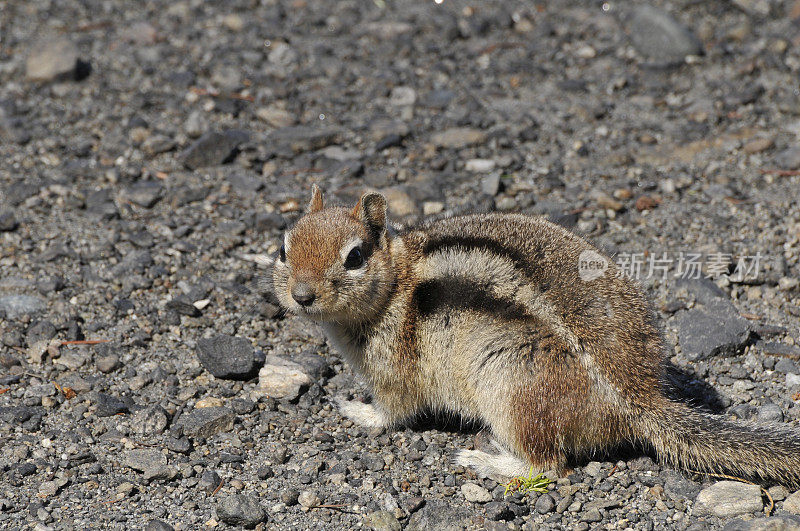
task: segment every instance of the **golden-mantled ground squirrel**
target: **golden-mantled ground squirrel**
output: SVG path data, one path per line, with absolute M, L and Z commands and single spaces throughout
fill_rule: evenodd
M 692 470 L 729 473 L 775 481 L 800 488 L 800 433 L 782 426 L 735 422 L 691 409 L 665 396 L 665 349 L 651 309 L 641 291 L 609 261 L 603 274 L 582 276 L 578 266 L 582 253 L 604 258 L 593 246 L 565 229 L 536 217 L 500 214 L 470 215 L 436 221 L 395 234 L 387 227 L 387 201 L 378 193 L 365 193 L 354 208 L 323 208 L 323 195 L 315 185 L 307 212 L 286 235 L 273 271 L 275 293 L 285 308 L 322 324 L 332 344 L 372 386 L 374 405 L 353 401 L 340 403 L 344 415 L 365 426 L 388 426 L 402 423 L 425 410 L 445 411 L 484 423 L 492 432 L 498 453 L 464 449 L 457 454 L 455 462 L 475 469 L 480 475 L 526 475 L 532 465 L 537 470 L 563 470 L 568 456 L 578 456 L 625 442 L 650 446 L 665 462 Z

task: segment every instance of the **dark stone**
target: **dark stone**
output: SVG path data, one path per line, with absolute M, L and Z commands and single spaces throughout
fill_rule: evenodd
M 248 131 L 236 129 L 219 132 L 209 132 L 204 134 L 178 156 L 184 166 L 192 170 L 205 167 L 223 164 L 233 158 L 239 146 L 249 140 L 251 135 Z
M 21 424 L 33 418 L 37 417 L 41 418 L 44 414 L 44 409 L 40 407 L 24 406 L 0 406 L 0 420 L 9 424 Z
M 186 295 L 181 294 L 166 303 L 165 308 L 171 310 L 180 315 L 185 315 L 191 317 L 197 317 L 201 315 L 200 310 L 194 306 L 193 301 Z
M 216 510 L 218 518 L 229 525 L 250 528 L 254 527 L 259 523 L 265 520 L 266 514 L 256 498 L 240 494 L 234 494 L 226 497 L 218 504 Z
M 299 496 L 299 491 L 294 489 L 286 489 L 281 492 L 279 498 L 281 502 L 288 506 L 293 506 L 297 504 Z
M 665 477 L 664 491 L 674 502 L 684 498 L 694 501 L 701 489 L 700 485 L 685 478 L 680 472 L 672 470 L 667 470 L 661 475 Z
M 0 232 L 9 232 L 14 230 L 18 227 L 18 223 L 16 219 L 13 211 L 0 211 Z
M 16 468 L 17 474 L 22 477 L 25 477 L 36 473 L 38 467 L 34 463 L 26 462 L 24 463 L 20 463 Z
M 96 411 L 95 414 L 100 417 L 106 417 L 115 415 L 120 413 L 124 413 L 128 411 L 127 405 L 120 399 L 107 394 L 98 392 L 93 394 L 92 401 L 96 407 Z
M 265 232 L 283 230 L 287 225 L 286 219 L 281 214 L 273 212 L 272 213 L 266 212 L 257 212 L 253 217 L 253 227 L 257 232 L 261 233 Z
M 683 354 L 693 361 L 697 361 L 716 356 L 732 355 L 738 352 L 749 339 L 751 329 L 748 321 L 721 305 L 709 305 L 702 309 L 695 308 L 677 313 L 677 324 L 679 341 Z
M 26 333 L 27 344 L 31 346 L 42 341 L 48 341 L 56 336 L 57 330 L 54 324 L 46 320 L 42 320 L 29 327 Z
M 5 191 L 5 201 L 11 206 L 15 206 L 21 203 L 30 197 L 38 193 L 40 189 L 40 185 L 24 180 L 19 180 L 10 185 Z
M 118 299 L 114 301 L 114 306 L 116 311 L 118 315 L 123 315 L 130 311 L 134 310 L 136 308 L 132 300 L 123 298 L 124 299 Z
M 389 134 L 381 139 L 377 142 L 375 147 L 376 151 L 380 151 L 388 148 L 397 146 L 401 145 L 402 141 L 402 137 L 397 134 Z
M 161 520 L 153 519 L 145 526 L 144 531 L 174 531 L 174 528 L 172 526 Z
M 241 415 L 245 415 L 250 413 L 254 410 L 255 406 L 254 402 L 250 400 L 241 398 L 235 398 L 228 403 L 235 413 Z
M 224 335 L 219 335 L 212 338 L 204 338 L 199 340 L 197 344 L 197 353 L 198 359 L 203 366 L 217 378 L 228 379 L 246 379 L 254 375 L 254 371 L 257 370 L 253 348 L 248 339 Z
M 492 501 L 484 505 L 485 514 L 488 519 L 497 521 L 510 519 L 514 516 L 507 503 L 503 502 Z
M 218 473 L 212 470 L 206 470 L 202 475 L 198 482 L 197 487 L 206 492 L 210 494 L 214 492 L 220 484 L 222 480 Z
M 300 365 L 303 367 L 303 371 L 313 379 L 317 380 L 322 377 L 331 375 L 331 370 L 329 364 L 323 357 L 310 350 L 304 350 L 299 354 L 289 357 L 291 361 Z
M 65 287 L 65 283 L 62 277 L 56 276 L 48 276 L 37 281 L 37 289 L 41 295 L 48 295 L 52 293 L 57 292 L 61 290 Z
M 187 454 L 191 451 L 192 447 L 191 441 L 186 437 L 169 437 L 166 441 L 166 445 L 168 450 L 173 452 Z

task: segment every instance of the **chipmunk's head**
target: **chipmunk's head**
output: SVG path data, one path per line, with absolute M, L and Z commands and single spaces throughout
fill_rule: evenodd
M 316 320 L 349 323 L 362 322 L 374 317 L 381 309 L 394 285 L 395 279 L 388 250 L 386 199 L 378 193 L 365 193 L 353 209 L 339 208 L 324 208 L 322 193 L 314 184 L 307 212 L 286 234 L 274 266 L 273 275 L 275 292 L 282 305 L 293 312 Z

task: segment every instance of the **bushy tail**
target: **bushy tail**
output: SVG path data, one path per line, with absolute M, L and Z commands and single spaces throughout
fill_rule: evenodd
M 683 404 L 667 401 L 658 408 L 638 414 L 633 422 L 635 438 L 651 446 L 662 460 L 671 465 L 688 470 L 730 475 L 743 478 L 759 479 L 777 482 L 789 488 L 800 488 L 800 431 L 776 424 L 763 424 L 730 421 L 720 416 L 703 413 L 692 409 Z

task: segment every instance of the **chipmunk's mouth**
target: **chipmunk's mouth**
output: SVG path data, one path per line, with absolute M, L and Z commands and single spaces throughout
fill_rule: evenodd
M 313 305 L 308 306 L 304 306 L 297 304 L 299 305 L 295 305 L 295 313 L 301 316 L 306 317 L 312 319 L 321 319 L 324 314 L 324 311 L 318 307 Z

